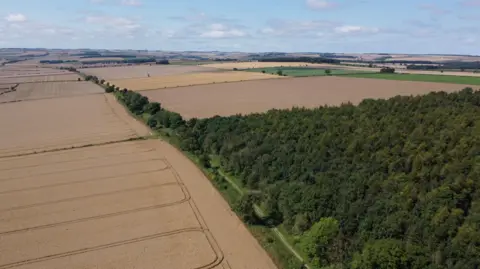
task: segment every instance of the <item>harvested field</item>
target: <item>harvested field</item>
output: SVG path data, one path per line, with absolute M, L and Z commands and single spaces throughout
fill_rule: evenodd
M 79 79 L 81 77 L 76 74 L 70 73 L 64 73 L 55 75 L 33 76 L 16 76 L 4 77 L 0 77 L 0 85 L 6 83 L 24 83 L 43 82 L 47 82 L 68 81 L 78 81 L 78 77 Z
M 72 73 L 66 70 L 55 69 L 47 68 L 23 67 L 11 66 L 8 66 L 0 68 L 0 78 L 10 77 L 25 76 L 40 76 L 51 75 L 49 76 L 57 75 L 61 75 L 67 73 L 72 74 Z
M 199 66 L 195 66 L 155 65 L 136 65 L 134 66 L 108 67 L 102 68 L 89 68 L 79 69 L 80 72 L 90 75 L 93 75 L 106 80 L 122 79 L 133 78 L 144 78 L 148 77 L 148 73 L 152 77 L 156 76 L 171 75 L 190 73 L 211 71 L 214 69 Z
M 284 78 L 277 75 L 272 75 L 259 73 L 236 71 L 228 71 L 226 72 L 214 72 L 196 73 L 176 75 L 145 78 L 128 79 L 120 80 L 111 80 L 110 82 L 119 87 L 138 91 L 165 88 L 179 87 L 197 85 L 217 83 L 232 82 L 251 80 L 270 79 Z
M 457 91 L 469 86 L 467 85 L 423 82 L 395 81 L 372 79 L 337 77 L 326 77 L 290 78 L 279 80 L 266 80 L 250 81 L 228 84 L 223 84 L 196 86 L 173 89 L 146 91 L 141 93 L 150 99 L 161 103 L 163 107 L 181 114 L 186 118 L 204 118 L 219 115 L 223 116 L 239 114 L 246 114 L 266 111 L 270 109 L 286 109 L 294 107 L 317 107 L 321 105 L 339 105 L 346 102 L 357 104 L 366 98 L 387 98 L 399 95 L 414 95 L 423 94 L 433 91 Z
M 0 268 L 44 269 L 123 268 L 170 268 L 181 269 L 202 268 L 233 269 L 237 268 L 272 269 L 276 268 L 265 252 L 239 220 L 219 194 L 198 169 L 184 156 L 173 147 L 163 142 L 150 140 L 146 141 L 122 142 L 113 144 L 6 158 L 0 158 L 0 227 Z
M 9 128 L 0 128 L 0 157 L 65 148 L 77 147 L 94 144 L 135 138 L 150 134 L 147 128 L 129 116 L 122 106 L 118 104 L 112 95 L 96 94 L 66 98 L 58 98 L 19 102 L 0 104 L 0 124 Z
M 0 104 L 2 103 L 37 99 L 41 99 L 59 97 L 66 97 L 99 93 L 103 93 L 104 92 L 102 88 L 90 82 L 81 81 L 83 82 L 56 82 L 34 83 L 25 83 L 19 84 L 15 91 L 4 94 L 0 96 Z
M 229 63 L 207 64 L 202 66 L 206 67 L 222 69 L 228 69 L 232 70 L 233 68 L 242 69 L 258 68 L 277 67 L 283 66 L 286 67 L 293 67 L 306 66 L 315 67 L 313 66 L 326 67 L 330 65 L 326 64 L 313 64 L 309 63 L 289 62 L 227 62 Z

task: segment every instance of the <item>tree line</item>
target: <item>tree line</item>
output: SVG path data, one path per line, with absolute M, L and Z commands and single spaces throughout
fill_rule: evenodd
M 282 226 L 295 237 L 296 246 L 306 255 L 309 263 L 315 268 L 389 269 L 398 268 L 452 268 L 457 269 L 480 268 L 480 144 L 480 92 L 467 88 L 457 93 L 437 92 L 422 96 L 399 96 L 384 100 L 366 99 L 357 106 L 346 104 L 336 107 L 323 106 L 314 109 L 294 108 L 287 110 L 271 110 L 265 113 L 185 120 L 177 113 L 166 111 L 160 103 L 152 102 L 138 93 L 126 90 L 115 92 L 120 101 L 133 113 L 140 115 L 147 113 L 149 126 L 153 128 L 168 128 L 179 140 L 182 149 L 196 155 L 207 167 L 212 157 L 219 158 L 222 171 L 238 178 L 246 188 L 260 190 L 261 194 L 244 198 L 236 208 L 245 220 L 252 220 L 252 204 L 257 202 L 268 215 L 269 224 Z

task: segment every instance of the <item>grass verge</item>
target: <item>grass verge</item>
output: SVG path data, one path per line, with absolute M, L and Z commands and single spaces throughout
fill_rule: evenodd
M 443 75 L 413 74 L 404 74 L 396 73 L 392 74 L 384 73 L 357 73 L 355 74 L 344 74 L 344 76 L 351 77 L 363 78 L 380 79 L 392 80 L 407 81 L 432 82 L 445 83 L 459 84 L 472 85 L 480 85 L 480 77 L 459 76 Z

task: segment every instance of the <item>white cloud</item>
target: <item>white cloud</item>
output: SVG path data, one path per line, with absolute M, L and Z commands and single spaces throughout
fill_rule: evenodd
M 200 37 L 209 38 L 225 38 L 242 37 L 246 36 L 246 33 L 240 30 L 234 28 L 230 28 L 222 24 L 216 23 L 210 25 L 209 30 L 205 31 L 200 34 Z
M 143 3 L 139 0 L 122 0 L 121 3 L 122 5 L 127 6 L 141 6 L 142 4 Z
M 120 30 L 122 29 L 127 30 L 134 30 L 140 28 L 140 25 L 135 22 L 132 20 L 125 18 L 121 17 L 105 16 L 88 16 L 85 20 L 87 23 L 110 27 Z
M 310 9 L 319 10 L 331 8 L 336 6 L 336 4 L 325 0 L 306 0 L 306 4 Z
M 25 15 L 18 13 L 14 13 L 16 14 L 10 14 L 5 17 L 5 20 L 9 22 L 25 22 L 27 19 Z
M 378 33 L 380 29 L 376 28 L 372 28 L 361 26 L 344 25 L 344 26 L 335 27 L 334 30 L 337 33 L 345 34 L 356 33 Z

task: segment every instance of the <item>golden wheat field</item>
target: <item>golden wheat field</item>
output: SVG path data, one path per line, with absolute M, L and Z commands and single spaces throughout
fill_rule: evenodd
M 184 74 L 176 75 L 129 79 L 115 80 L 108 81 L 111 83 L 121 88 L 121 89 L 126 88 L 130 90 L 136 90 L 136 91 L 157 89 L 178 87 L 208 84 L 243 81 L 269 79 L 279 79 L 284 78 L 279 76 L 267 74 L 250 72 L 234 71 L 228 72 L 208 72 Z

